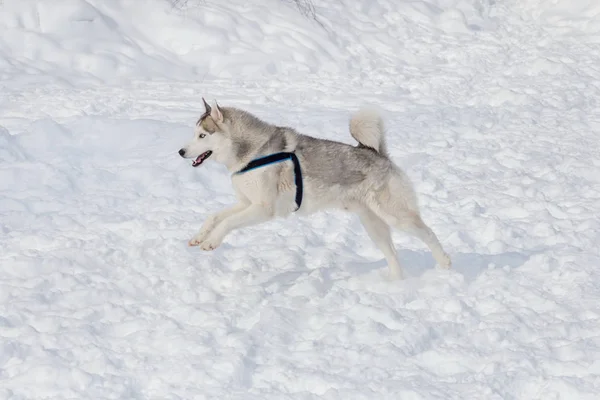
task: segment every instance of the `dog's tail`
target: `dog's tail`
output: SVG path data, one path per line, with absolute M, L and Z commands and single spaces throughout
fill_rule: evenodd
M 359 146 L 371 148 L 383 156 L 388 158 L 387 148 L 384 135 L 385 129 L 383 120 L 378 112 L 372 108 L 363 108 L 352 115 L 349 124 L 350 135 L 359 142 Z

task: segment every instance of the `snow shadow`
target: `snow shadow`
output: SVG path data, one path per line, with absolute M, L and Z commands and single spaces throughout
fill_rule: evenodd
M 508 266 L 512 269 L 517 268 L 525 263 L 532 255 L 515 252 L 506 252 L 498 254 L 454 253 L 450 254 L 453 264 L 451 269 L 463 275 L 467 281 L 473 281 L 486 269 L 492 264 L 498 267 Z M 430 252 L 421 252 L 409 250 L 400 250 L 398 253 L 400 261 L 404 268 L 407 277 L 418 277 L 424 274 L 426 271 L 434 269 L 436 264 Z M 346 265 L 346 269 L 353 274 L 360 275 L 384 268 L 388 268 L 386 260 L 382 259 L 370 262 L 351 262 Z

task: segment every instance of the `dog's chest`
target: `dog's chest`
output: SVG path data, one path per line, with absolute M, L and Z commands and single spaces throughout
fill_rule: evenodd
M 239 174 L 232 177 L 232 183 L 235 189 L 240 192 L 253 201 L 263 202 L 266 197 L 273 200 L 279 198 L 287 193 L 295 193 L 295 183 L 293 175 L 293 170 L 290 166 L 278 165 L 273 165 Z
M 251 171 L 243 174 L 232 176 L 232 183 L 235 189 L 249 198 L 253 199 L 263 191 L 264 183 L 264 177 L 257 171 Z

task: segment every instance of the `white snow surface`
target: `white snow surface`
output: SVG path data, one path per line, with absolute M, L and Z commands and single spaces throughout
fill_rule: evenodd
M 598 1 L 534 0 L 314 0 L 316 18 L 303 16 L 290 1 L 181 1 L 177 7 L 167 0 L 0 0 L 0 399 L 597 399 L 600 388 L 600 12 Z M 384 109 L 390 155 L 414 180 L 425 218 L 453 259 L 453 270 L 440 271 L 423 244 L 396 231 L 393 236 L 408 278 L 394 283 L 385 279 L 386 263 L 354 216 L 337 211 L 280 219 L 232 233 L 218 249 L 208 253 L 186 245 L 208 215 L 235 201 L 227 170 L 211 161 L 196 169 L 178 155 L 202 109 L 201 96 L 245 109 L 270 122 L 294 127 L 304 133 L 350 143 L 348 115 L 364 103 Z

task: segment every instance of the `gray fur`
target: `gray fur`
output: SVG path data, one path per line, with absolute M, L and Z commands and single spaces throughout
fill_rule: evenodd
M 208 133 L 210 134 L 214 134 L 218 129 L 218 127 L 214 120 L 209 116 L 206 116 L 205 118 L 201 120 L 200 124 L 203 129 Z
M 245 140 L 243 140 L 236 143 L 236 157 L 240 159 L 246 159 L 252 150 L 251 145 L 251 143 Z
M 299 138 L 296 151 L 300 158 L 305 174 L 328 185 L 355 185 L 362 182 L 367 178 L 365 173 L 372 165 L 385 164 L 386 160 L 379 160 L 380 156 L 371 152 L 366 152 L 351 146 L 336 142 L 325 140 L 321 140 L 306 136 Z
M 329 208 L 341 208 L 357 213 L 368 234 L 385 255 L 392 275 L 400 278 L 402 272 L 391 238 L 390 227 L 400 229 L 417 237 L 427 244 L 439 265 L 448 269 L 451 262 L 434 233 L 421 219 L 416 195 L 409 179 L 389 158 L 385 142 L 383 121 L 373 110 L 361 110 L 350 119 L 350 133 L 359 143 L 355 146 L 300 134 L 291 128 L 272 125 L 241 109 L 215 106 L 212 113 L 197 125 L 194 140 L 179 151 L 184 158 L 194 158 L 209 150 L 214 154 L 210 158 L 222 163 L 233 173 L 240 170 L 253 159 L 282 151 L 295 152 L 300 162 L 304 186 L 304 199 L 298 214 L 305 215 Z M 295 184 L 291 161 L 252 170 L 240 175 L 232 174 L 232 180 L 239 203 L 208 218 L 199 233 L 190 241 L 190 245 L 198 245 L 205 250 L 211 250 L 219 246 L 227 234 L 233 230 L 263 222 L 276 217 L 285 217 L 294 211 Z M 213 130 L 212 135 L 202 135 L 207 128 Z

